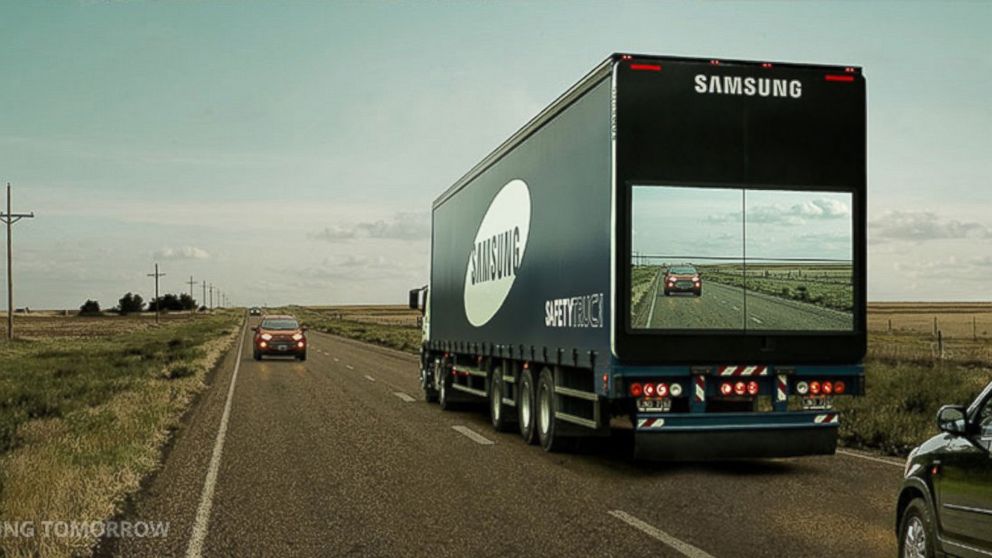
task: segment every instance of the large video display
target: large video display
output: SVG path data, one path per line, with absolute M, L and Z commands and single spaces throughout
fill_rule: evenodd
M 655 330 L 784 331 L 851 331 L 853 327 L 853 242 L 852 193 L 732 188 L 634 185 L 632 191 L 631 219 L 630 290 L 631 326 L 636 329 Z

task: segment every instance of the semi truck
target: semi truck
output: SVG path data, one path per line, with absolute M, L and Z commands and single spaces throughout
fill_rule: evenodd
M 495 430 L 518 430 L 523 439 L 553 452 L 567 449 L 583 438 L 630 434 L 637 458 L 675 460 L 779 457 L 833 454 L 840 420 L 835 400 L 865 393 L 863 359 L 866 348 L 866 83 L 861 67 L 613 53 L 433 201 L 429 284 L 410 292 L 410 306 L 423 312 L 420 381 L 426 399 L 447 410 L 468 400 L 485 401 Z

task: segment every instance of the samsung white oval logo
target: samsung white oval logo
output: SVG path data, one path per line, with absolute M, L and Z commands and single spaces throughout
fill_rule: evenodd
M 531 212 L 531 202 L 528 186 L 523 180 L 515 179 L 503 186 L 491 203 L 480 225 L 468 258 L 464 291 L 464 305 L 467 319 L 474 326 L 479 327 L 488 323 L 501 307 L 511 290 L 523 259 L 528 237 Z

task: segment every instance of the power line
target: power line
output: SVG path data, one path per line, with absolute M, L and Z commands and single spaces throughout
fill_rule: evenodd
M 146 275 L 150 277 L 154 277 L 155 285 L 155 316 L 156 324 L 160 323 L 159 322 L 159 316 L 160 312 L 161 302 L 159 295 L 159 278 L 166 275 L 165 273 L 159 273 L 159 268 L 157 262 L 155 265 L 155 273 Z
M 12 213 L 11 200 L 11 186 L 8 181 L 6 190 L 7 198 L 7 209 L 6 213 L 0 213 L 0 220 L 6 224 L 7 240 L 7 278 L 8 304 L 7 339 L 13 339 L 13 313 L 14 309 L 13 300 L 12 250 L 12 225 L 23 218 L 34 218 L 34 213 Z

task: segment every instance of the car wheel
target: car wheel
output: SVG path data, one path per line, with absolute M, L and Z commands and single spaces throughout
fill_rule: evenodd
M 695 290 L 695 296 L 700 297 L 702 293 L 702 289 L 700 288 Z
M 536 429 L 536 407 L 535 403 L 536 393 L 534 377 L 531 369 L 525 368 L 522 372 L 519 380 L 517 405 L 519 429 L 521 435 L 526 443 L 532 444 L 537 442 Z
M 915 498 L 908 505 L 904 511 L 900 522 L 899 539 L 899 557 L 904 558 L 930 558 L 934 556 L 934 533 L 932 517 L 928 506 L 923 498 Z
M 307 359 L 307 353 L 305 352 L 297 356 L 298 360 L 301 361 L 306 361 Z
M 259 361 L 263 360 L 262 359 L 262 356 L 260 352 L 259 351 L 255 351 L 254 350 L 253 355 L 254 360 Z
M 502 378 L 503 374 L 502 367 L 497 368 L 490 373 L 489 390 L 489 402 L 491 423 L 495 430 L 500 432 L 507 431 L 511 424 L 511 409 L 501 401 L 505 394 L 505 390 L 506 386 Z
M 555 390 L 554 379 L 552 371 L 546 368 L 541 373 L 538 381 L 536 402 L 537 406 L 536 421 L 539 441 L 544 450 L 550 452 L 558 452 L 564 450 L 566 446 L 565 440 L 557 432 L 558 421 L 555 417 Z
M 422 366 L 420 370 L 420 383 L 424 394 L 425 400 L 429 403 L 433 403 L 438 401 L 438 391 L 434 387 L 433 373 L 429 377 L 428 373 L 427 366 Z M 435 364 L 431 363 L 429 366 L 433 369 Z
M 438 383 L 438 402 L 441 409 L 445 411 L 453 410 L 454 406 L 451 397 L 452 374 L 447 368 L 441 373 L 442 375 Z
M 664 296 L 671 296 L 671 294 L 669 290 L 668 289 L 664 289 Z

